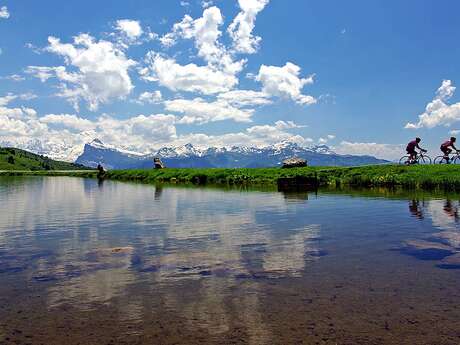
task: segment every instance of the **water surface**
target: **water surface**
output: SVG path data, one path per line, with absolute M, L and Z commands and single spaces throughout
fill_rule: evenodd
M 226 190 L 199 188 L 162 187 L 107 181 L 101 185 L 95 180 L 64 177 L 0 178 L 0 344 L 202 344 L 460 344 L 460 256 L 459 196 L 382 190 L 284 194 L 276 192 Z

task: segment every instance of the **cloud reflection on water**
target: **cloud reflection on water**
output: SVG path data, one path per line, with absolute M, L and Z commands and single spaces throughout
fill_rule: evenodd
M 270 339 L 258 311 L 260 288 L 257 278 L 300 277 L 308 262 L 317 260 L 321 253 L 318 244 L 320 225 L 310 224 L 306 218 L 293 223 L 291 219 L 299 207 L 307 207 L 305 196 L 295 202 L 279 193 L 245 193 L 214 190 L 169 188 L 155 188 L 151 186 L 108 182 L 98 186 L 96 181 L 70 178 L 23 179 L 22 184 L 9 183 L 1 185 L 0 206 L 6 216 L 0 220 L 0 252 L 14 254 L 14 258 L 4 261 L 5 266 L 24 265 L 25 278 L 37 282 L 48 282 L 48 307 L 53 308 L 69 302 L 85 310 L 96 303 L 109 303 L 113 298 L 126 296 L 135 284 L 149 285 L 156 294 L 161 294 L 169 306 L 183 312 L 191 326 L 210 325 L 211 332 L 220 333 L 228 330 L 230 314 L 227 298 L 229 286 L 238 286 L 242 280 L 249 280 L 253 292 L 237 301 L 241 310 L 241 317 L 247 323 L 254 343 L 266 343 Z M 175 285 L 181 281 L 190 279 L 199 282 L 195 300 L 183 300 Z M 135 321 L 142 318 L 142 302 L 134 297 L 123 308 L 123 314 Z M 119 252 L 111 250 L 119 247 L 124 248 Z
M 430 221 L 433 229 L 439 230 L 437 232 L 433 232 L 421 240 L 409 240 L 405 242 L 401 248 L 402 251 L 423 260 L 432 260 L 437 262 L 437 266 L 441 268 L 460 268 L 460 220 L 459 216 L 460 202 L 448 198 L 443 200 L 437 199 L 429 200 L 425 201 L 413 200 L 409 202 L 409 210 L 412 216 L 416 217 L 421 221 Z

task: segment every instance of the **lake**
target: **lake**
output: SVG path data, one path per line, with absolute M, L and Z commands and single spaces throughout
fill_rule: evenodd
M 158 186 L 65 177 L 1 177 L 0 185 L 0 344 L 384 344 L 460 344 L 460 234 L 459 195 L 395 190 L 321 190 L 317 192 L 289 193 L 172 186 Z

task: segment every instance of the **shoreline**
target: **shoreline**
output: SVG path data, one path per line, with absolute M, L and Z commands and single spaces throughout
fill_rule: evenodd
M 269 185 L 274 186 L 279 185 L 280 179 L 290 182 L 288 187 L 334 187 L 347 186 L 370 187 L 401 187 L 415 189 L 438 189 L 460 191 L 460 165 L 428 165 L 412 166 L 390 165 L 374 165 L 370 166 L 348 167 L 312 167 L 284 169 L 280 168 L 237 168 L 233 169 L 217 168 L 182 168 L 116 170 L 107 171 L 104 178 L 108 180 L 131 181 L 146 183 L 161 183 L 176 184 L 245 186 L 250 185 Z M 5 171 L 0 171 L 0 176 L 64 176 L 97 178 L 97 170 L 80 170 L 66 171 L 62 170 L 42 171 Z

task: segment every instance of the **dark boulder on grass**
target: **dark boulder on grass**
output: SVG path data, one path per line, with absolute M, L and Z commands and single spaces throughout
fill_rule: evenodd
M 164 169 L 166 167 L 163 162 L 162 162 L 160 158 L 156 157 L 154 159 L 154 168 L 157 169 Z
M 283 161 L 283 168 L 306 167 L 307 165 L 307 164 L 306 160 L 296 157 L 292 157 L 284 160 Z

